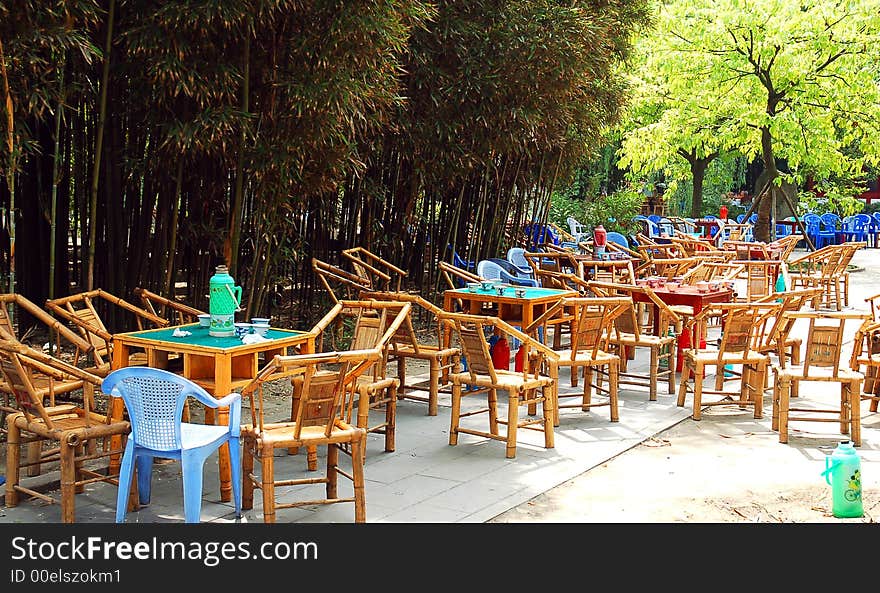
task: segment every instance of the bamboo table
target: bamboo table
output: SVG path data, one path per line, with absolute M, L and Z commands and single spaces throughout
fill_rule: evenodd
M 167 368 L 169 354 L 176 353 L 182 357 L 183 366 L 181 374 L 199 385 L 216 397 L 221 398 L 255 378 L 259 369 L 275 355 L 287 355 L 292 348 L 301 354 L 314 352 L 315 334 L 311 332 L 273 328 L 269 329 L 266 336 L 267 340 L 245 345 L 237 337 L 217 337 L 209 335 L 209 329 L 196 323 L 157 329 L 116 334 L 113 338 L 112 370 L 129 366 L 129 360 L 132 349 L 146 352 L 148 367 Z M 228 445 L 223 445 L 219 452 L 220 493 L 222 501 L 231 501 L 231 477 Z M 228 408 L 218 409 L 216 420 L 213 409 L 205 408 L 205 422 L 209 424 L 228 424 Z M 114 416 L 121 417 L 123 412 L 121 399 L 115 398 Z M 178 328 L 192 333 L 188 336 L 176 337 L 172 334 Z
M 473 314 L 481 314 L 482 305 L 497 305 L 497 311 L 494 315 L 511 324 L 526 328 L 548 308 L 564 297 L 578 297 L 578 291 L 545 288 L 525 287 L 525 294 L 522 298 L 515 296 L 514 287 L 508 285 L 504 295 L 498 295 L 496 288 L 486 290 L 478 289 L 475 293 L 465 289 L 453 289 L 444 291 L 444 310 L 454 312 L 456 303 L 462 303 L 462 313 Z M 443 343 L 445 348 L 450 347 L 451 335 L 447 327 L 443 334 Z M 446 381 L 448 377 L 448 369 L 444 369 L 442 380 Z

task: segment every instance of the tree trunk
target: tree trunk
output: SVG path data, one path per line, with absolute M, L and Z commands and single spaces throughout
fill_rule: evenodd
M 770 220 L 773 202 L 778 198 L 777 192 L 779 188 L 775 185 L 774 180 L 779 176 L 772 145 L 772 138 L 769 128 L 764 126 L 761 133 L 762 157 L 765 170 L 765 181 L 769 186 L 769 190 L 763 194 L 757 207 L 758 218 L 753 230 L 753 236 L 756 241 L 770 242 Z
M 94 270 L 96 243 L 97 217 L 97 199 L 100 169 L 102 155 L 103 135 L 106 117 L 107 94 L 109 78 L 110 56 L 112 42 L 113 24 L 115 8 L 115 0 L 109 0 L 106 37 L 99 104 L 99 118 L 97 124 L 95 150 L 93 157 L 93 163 L 90 192 L 89 211 L 89 232 L 86 277 L 86 288 L 91 291 L 94 287 Z
M 14 106 L 8 80 L 2 41 L 0 41 L 0 77 L 2 77 L 4 97 L 4 104 L 7 117 L 7 131 L 6 138 L 8 154 L 8 164 L 6 170 L 6 180 L 10 198 L 8 216 L 9 252 L 9 292 L 14 293 L 16 288 L 15 283 L 15 183 L 16 155 L 14 139 Z M 14 308 L 10 303 L 8 316 L 12 321 Z
M 240 144 L 238 148 L 235 185 L 232 211 L 230 215 L 230 225 L 228 249 L 225 255 L 228 263 L 230 272 L 233 276 L 237 276 L 238 256 L 241 232 L 241 214 L 243 198 L 244 156 L 247 137 L 245 126 L 246 122 L 242 120 L 241 125 Z M 245 37 L 243 75 L 241 94 L 241 108 L 243 113 L 247 113 L 249 109 L 249 75 L 250 43 L 249 28 L 244 33 Z

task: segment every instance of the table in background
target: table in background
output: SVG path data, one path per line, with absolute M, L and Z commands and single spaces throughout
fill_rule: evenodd
M 217 337 L 209 335 L 209 329 L 196 323 L 157 329 L 117 334 L 113 336 L 113 370 L 129 366 L 129 358 L 132 350 L 141 350 L 146 353 L 148 366 L 156 368 L 169 368 L 169 354 L 178 354 L 182 360 L 182 369 L 170 369 L 195 382 L 217 398 L 221 398 L 254 379 L 262 365 L 276 355 L 287 355 L 293 349 L 302 354 L 314 352 L 315 334 L 310 332 L 273 328 L 268 330 L 265 341 L 245 344 L 237 337 Z M 220 492 L 222 501 L 231 501 L 231 481 L 228 445 L 224 445 L 219 451 Z M 218 409 L 216 420 L 213 409 L 205 408 L 205 423 L 228 424 L 228 408 Z M 176 329 L 191 332 L 189 336 L 173 336 Z M 123 413 L 121 399 L 118 404 L 118 417 Z
M 696 286 L 688 285 L 681 285 L 674 289 L 663 287 L 653 288 L 654 294 L 669 306 L 688 306 L 692 308 L 694 317 L 700 313 L 706 304 L 732 302 L 734 291 L 725 287 L 700 293 Z M 695 343 L 699 344 L 706 338 L 700 327 L 695 327 L 696 335 L 692 335 L 690 331 L 685 326 L 678 338 L 677 368 L 682 368 L 683 354 L 684 349 Z M 661 335 L 659 324 L 659 316 L 655 308 L 653 319 L 655 335 Z M 634 293 L 633 298 L 634 302 L 650 302 L 649 298 L 645 295 Z

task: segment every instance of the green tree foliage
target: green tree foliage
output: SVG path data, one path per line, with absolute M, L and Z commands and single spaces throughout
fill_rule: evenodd
M 648 82 L 636 113 L 645 117 L 625 144 L 623 164 L 642 170 L 668 169 L 673 177 L 682 178 L 682 167 L 674 155 L 706 160 L 725 151 L 736 151 L 747 159 L 762 158 L 765 170 L 760 191 L 766 186 L 770 199 L 761 199 L 755 237 L 768 240 L 771 202 L 781 200 L 780 184 L 784 181 L 798 183 L 807 179 L 850 178 L 861 173 L 866 163 L 876 163 L 880 155 L 880 98 L 876 65 L 880 59 L 880 4 L 877 0 L 845 1 L 759 0 L 677 0 L 658 4 L 657 30 L 644 42 L 645 67 L 640 76 Z M 780 172 L 776 163 L 783 158 L 789 169 Z

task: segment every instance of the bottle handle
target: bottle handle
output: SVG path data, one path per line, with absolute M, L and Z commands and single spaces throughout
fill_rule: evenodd
M 840 461 L 832 461 L 830 457 L 826 457 L 826 468 L 820 475 L 824 477 L 827 484 L 830 485 L 832 484 L 831 479 L 831 474 L 836 466 L 840 464 Z

